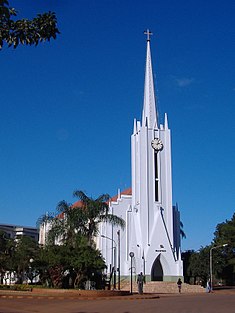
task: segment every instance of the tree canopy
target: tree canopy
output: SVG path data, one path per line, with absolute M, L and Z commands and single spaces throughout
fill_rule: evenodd
M 0 283 L 4 283 L 5 274 L 10 273 L 14 273 L 10 281 L 18 284 L 35 283 L 35 278 L 38 283 L 46 286 L 58 288 L 76 288 L 74 287 L 84 288 L 84 282 L 88 280 L 96 281 L 96 288 L 101 288 L 102 284 L 102 272 L 106 266 L 100 251 L 93 246 L 89 244 L 87 238 L 78 234 L 74 239 L 73 246 L 67 243 L 58 245 L 54 244 L 53 245 L 39 246 L 38 243 L 31 238 L 26 236 L 17 237 L 16 239 L 8 238 L 7 234 L 0 230 Z
M 103 194 L 94 199 L 88 196 L 83 191 L 77 190 L 73 194 L 79 200 L 72 205 L 63 200 L 58 203 L 55 214 L 47 214 L 39 218 L 38 224 L 49 224 L 49 230 L 46 242 L 46 246 L 41 250 L 41 273 L 42 281 L 47 282 L 53 286 L 60 287 L 67 281 L 67 285 L 83 288 L 84 281 L 88 279 L 93 281 L 96 280 L 96 287 L 101 286 L 102 271 L 106 266 L 100 251 L 95 247 L 94 238 L 99 234 L 99 226 L 100 222 L 108 222 L 115 226 L 119 226 L 124 229 L 125 223 L 123 219 L 109 212 L 109 206 L 108 202 L 110 198 L 108 194 Z
M 1 50 L 5 42 L 9 47 L 13 46 L 15 49 L 19 44 L 26 45 L 33 45 L 37 46 L 41 42 L 46 41 L 50 41 L 51 38 L 56 39 L 57 34 L 59 34 L 59 31 L 57 27 L 57 19 L 55 13 L 50 11 L 46 13 L 39 14 L 31 20 L 26 18 L 20 19 L 16 19 L 17 15 L 16 9 L 10 7 L 8 0 L 0 0 L 0 48 Z
M 84 282 L 89 279 L 94 280 L 93 276 L 97 276 L 101 277 L 101 273 L 106 266 L 103 258 L 99 250 L 98 250 L 93 246 L 89 245 L 86 238 L 81 236 L 77 235 L 72 247 L 70 244 L 50 245 L 46 245 L 45 247 L 41 247 L 39 257 L 37 260 L 37 268 L 40 274 L 40 280 L 42 284 L 53 287 L 62 288 L 60 287 L 69 288 L 84 288 Z
M 199 280 L 204 286 L 210 274 L 210 249 L 218 247 L 218 249 L 213 249 L 213 273 L 215 280 L 223 280 L 227 284 L 231 285 L 235 284 L 235 217 L 235 212 L 231 219 L 224 222 L 218 224 L 214 233 L 214 238 L 211 244 L 205 247 L 201 247 L 198 251 L 187 251 L 183 253 L 184 265 L 184 273 L 187 281 L 193 279 L 194 283 Z M 227 244 L 227 247 L 222 245 Z

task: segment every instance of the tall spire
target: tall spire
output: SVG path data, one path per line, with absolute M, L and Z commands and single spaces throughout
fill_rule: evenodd
M 158 128 L 155 98 L 154 85 L 152 67 L 151 57 L 150 44 L 150 35 L 152 35 L 152 33 L 147 29 L 148 30 L 143 33 L 147 35 L 147 45 L 146 64 L 145 75 L 144 96 L 144 100 L 142 118 L 142 125 L 146 125 L 146 121 L 147 119 L 147 124 L 149 128 L 153 128 L 156 126 Z

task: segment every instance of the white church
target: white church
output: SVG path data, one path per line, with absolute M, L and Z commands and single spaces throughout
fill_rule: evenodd
M 177 206 L 173 206 L 172 199 L 171 141 L 171 134 L 168 124 L 167 115 L 165 114 L 163 125 L 159 123 L 157 111 L 157 100 L 155 95 L 150 45 L 150 34 L 149 30 L 144 33 L 147 35 L 147 46 L 145 75 L 143 108 L 141 121 L 134 120 L 133 133 L 131 137 L 131 165 L 132 187 L 122 192 L 119 191 L 117 196 L 111 199 L 110 204 L 110 212 L 123 218 L 126 222 L 126 226 L 124 230 L 117 227 L 113 227 L 109 224 L 103 223 L 100 226 L 100 235 L 97 239 L 97 246 L 101 251 L 106 261 L 106 264 L 109 272 L 111 268 L 118 269 L 120 277 L 129 276 L 131 270 L 134 275 L 141 272 L 145 275 L 146 281 L 176 281 L 179 277 L 183 278 L 183 263 L 181 259 L 180 236 L 180 215 Z
M 124 230 L 106 223 L 100 223 L 99 235 L 96 239 L 97 248 L 101 250 L 107 266 L 107 275 L 113 269 L 117 272 L 119 277 L 129 277 L 131 272 L 134 276 L 142 271 L 147 281 L 176 281 L 179 277 L 183 278 L 183 263 L 181 259 L 180 236 L 180 214 L 177 207 L 172 205 L 172 181 L 171 158 L 171 136 L 166 113 L 164 120 L 164 125 L 159 124 L 154 86 L 150 46 L 150 34 L 149 30 L 145 32 L 147 36 L 147 47 L 142 121 L 134 121 L 133 133 L 131 137 L 131 165 L 132 187 L 123 192 L 119 191 L 117 196 L 112 198 L 110 202 L 110 212 L 123 218 L 127 224 Z M 43 223 L 40 228 L 40 244 L 45 244 L 46 235 L 50 227 L 49 223 Z

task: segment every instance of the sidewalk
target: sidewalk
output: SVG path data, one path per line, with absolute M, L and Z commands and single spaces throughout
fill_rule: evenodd
M 161 297 L 175 297 L 184 295 L 194 296 L 203 295 L 207 293 L 180 293 L 145 293 L 141 295 L 137 293 L 130 294 L 129 292 L 119 291 L 89 290 L 66 290 L 44 289 L 34 289 L 31 291 L 16 291 L 0 290 L 0 299 L 25 299 L 23 298 L 32 299 L 38 299 L 42 298 L 47 299 L 55 299 L 62 300 L 66 299 L 75 300 L 136 300 L 157 299 Z M 214 290 L 211 294 L 235 294 L 235 289 L 229 288 L 225 289 Z

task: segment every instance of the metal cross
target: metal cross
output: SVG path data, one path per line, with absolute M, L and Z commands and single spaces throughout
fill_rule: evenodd
M 148 35 L 147 36 L 147 41 L 150 41 L 150 36 L 153 34 L 148 28 L 145 32 L 144 30 L 144 34 Z

